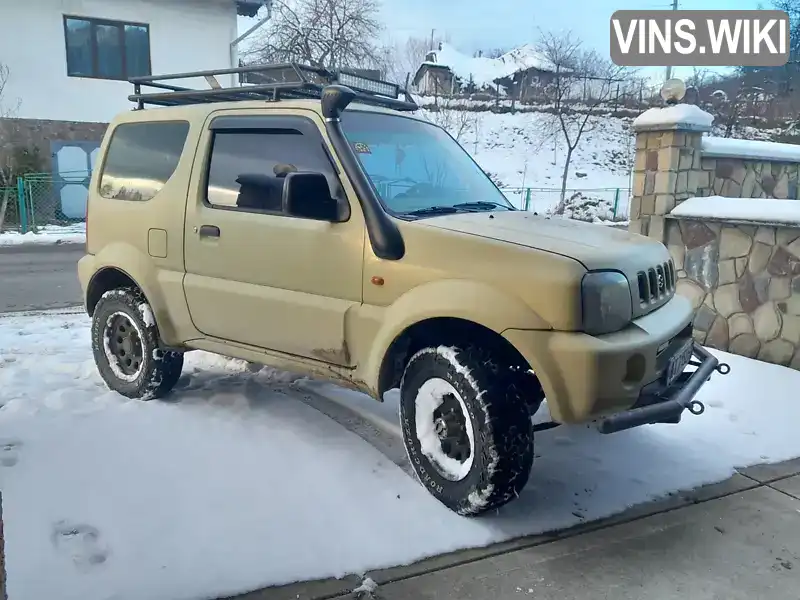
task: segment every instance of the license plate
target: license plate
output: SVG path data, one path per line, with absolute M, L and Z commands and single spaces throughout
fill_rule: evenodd
M 684 346 L 679 349 L 669 360 L 666 371 L 666 384 L 669 385 L 673 383 L 677 377 L 681 375 L 687 366 L 692 356 L 692 349 L 693 347 L 691 342 L 687 342 Z

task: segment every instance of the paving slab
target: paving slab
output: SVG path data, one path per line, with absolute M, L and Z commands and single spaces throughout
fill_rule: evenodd
M 611 517 L 586 523 L 561 531 L 522 537 L 486 547 L 462 550 L 437 556 L 407 565 L 367 573 L 378 584 L 410 577 L 522 549 L 536 546 L 562 538 L 571 536 L 624 523 L 651 515 L 710 500 L 754 488 L 761 485 L 751 479 L 737 474 L 728 480 L 689 491 L 675 493 L 662 499 L 638 505 Z
M 375 596 L 383 600 L 474 600 L 517 600 L 528 597 L 544 600 L 582 599 L 591 600 L 720 600 L 786 600 L 797 597 L 800 589 L 800 501 L 773 489 L 761 487 L 722 498 L 688 506 L 668 512 L 435 572 L 380 585 Z
M 800 500 L 800 474 L 792 477 L 776 481 L 770 484 L 771 487 L 796 498 Z
M 774 464 L 768 464 L 756 465 L 748 468 L 738 469 L 739 473 L 751 478 L 761 483 L 767 483 L 800 474 L 800 458 Z
M 341 579 L 330 579 L 302 582 L 262 589 L 245 594 L 218 599 L 219 600 L 320 600 L 351 595 L 352 591 L 361 585 L 361 578 L 354 576 L 348 576 Z

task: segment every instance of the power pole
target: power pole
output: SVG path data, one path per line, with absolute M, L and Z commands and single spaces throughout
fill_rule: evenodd
M 666 80 L 667 80 L 671 79 L 672 75 L 672 67 L 667 65 L 666 70 Z M 678 10 L 678 6 L 679 0 L 673 0 L 672 4 L 672 8 L 673 12 Z

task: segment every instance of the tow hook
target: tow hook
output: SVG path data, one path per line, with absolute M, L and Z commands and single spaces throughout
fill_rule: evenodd
M 692 414 L 697 415 L 702 415 L 705 410 L 705 405 L 701 402 L 696 400 L 692 400 L 687 406 L 687 408 Z
M 687 405 L 687 409 L 694 415 L 702 415 L 705 411 L 705 407 L 703 403 L 697 400 L 693 400 Z M 730 370 L 730 366 L 726 363 L 719 363 L 715 366 L 715 370 L 720 374 L 725 375 L 729 374 Z M 707 379 L 710 380 L 711 376 Z

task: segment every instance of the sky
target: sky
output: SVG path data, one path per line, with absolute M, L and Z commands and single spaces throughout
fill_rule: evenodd
M 671 0 L 491 0 L 405 0 L 399 1 L 383 0 L 382 14 L 386 27 L 385 37 L 400 41 L 412 36 L 430 38 L 432 28 L 439 35 L 448 35 L 453 45 L 463 52 L 470 54 L 478 49 L 509 48 L 536 40 L 539 29 L 570 31 L 588 47 L 609 55 L 610 16 L 618 9 L 666 9 L 671 7 Z M 761 4 L 769 6 L 769 0 L 679 0 L 679 8 L 689 10 L 730 9 L 756 9 Z M 674 69 L 675 76 L 688 76 L 691 69 Z

